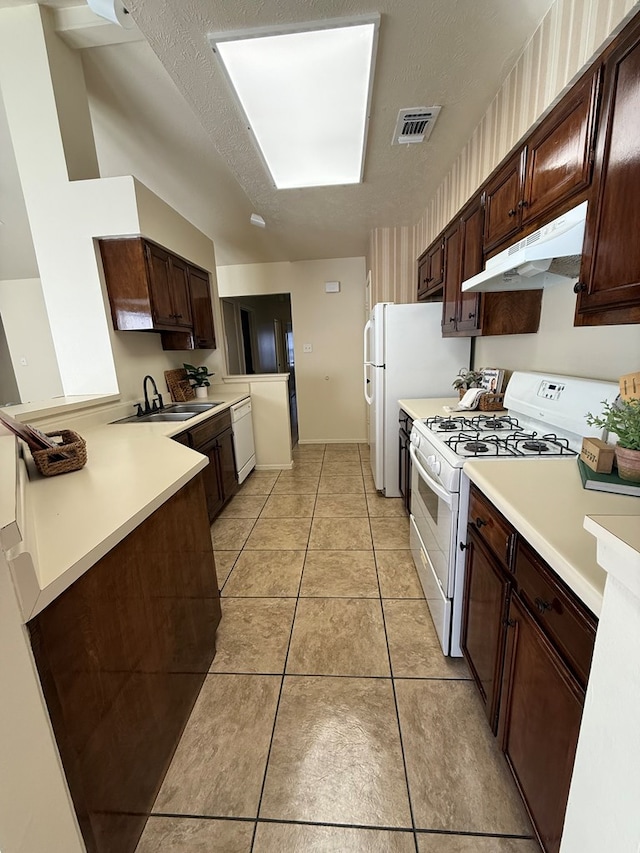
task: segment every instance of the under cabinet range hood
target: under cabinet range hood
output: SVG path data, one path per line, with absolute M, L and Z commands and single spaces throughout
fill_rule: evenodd
M 578 277 L 583 243 L 587 205 L 586 201 L 511 246 L 487 261 L 484 270 L 462 283 L 462 291 L 487 292 L 526 290 L 536 290 Z

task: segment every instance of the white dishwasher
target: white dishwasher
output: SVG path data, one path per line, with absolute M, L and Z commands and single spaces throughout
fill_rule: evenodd
M 242 484 L 256 464 L 252 419 L 251 399 L 247 399 L 231 406 L 231 416 L 236 467 L 238 483 Z

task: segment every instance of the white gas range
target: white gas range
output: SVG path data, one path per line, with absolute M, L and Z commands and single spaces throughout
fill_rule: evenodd
M 459 545 L 466 545 L 466 535 L 469 483 L 463 472 L 464 463 L 469 460 L 526 458 L 552 460 L 578 454 L 585 435 L 602 437 L 602 433 L 587 425 L 586 414 L 600 412 L 604 401 L 614 402 L 619 392 L 615 383 L 565 376 L 514 371 L 505 394 L 505 412 L 479 414 L 456 411 L 423 420 L 414 420 L 411 438 L 412 479 L 410 533 L 412 554 L 444 653 L 461 657 L 460 640 L 465 559 Z

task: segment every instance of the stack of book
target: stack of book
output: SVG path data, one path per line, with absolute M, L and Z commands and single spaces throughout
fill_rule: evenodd
M 640 483 L 636 483 L 620 478 L 615 472 L 609 473 L 599 473 L 594 471 L 585 464 L 582 459 L 578 458 L 578 466 L 583 486 L 586 489 L 597 491 L 640 497 Z

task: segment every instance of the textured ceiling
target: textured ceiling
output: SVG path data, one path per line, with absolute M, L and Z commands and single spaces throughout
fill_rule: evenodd
M 551 4 L 550 0 L 380 0 L 373 6 L 369 0 L 258 0 L 130 0 L 128 8 L 146 41 L 86 49 L 83 56 L 102 174 L 109 175 L 132 171 L 215 240 L 220 263 L 364 255 L 369 231 L 375 227 L 413 224 L 484 113 L 502 81 Z M 357 15 L 376 11 L 382 14 L 363 184 L 346 187 L 274 190 L 241 119 L 207 39 L 207 33 Z M 443 108 L 430 140 L 422 145 L 390 146 L 399 108 L 441 104 Z M 264 231 L 249 226 L 248 217 L 253 210 L 268 221 Z M 19 0 L 0 0 L 0 6 L 20 4 Z M 45 5 L 74 5 L 56 0 Z

